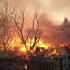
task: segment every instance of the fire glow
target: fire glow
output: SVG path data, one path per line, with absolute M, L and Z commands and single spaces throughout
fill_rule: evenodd
M 18 37 L 14 37 L 10 44 L 11 48 L 16 49 L 17 49 L 19 53 L 26 54 L 27 54 L 27 50 L 31 51 L 30 50 L 30 48 L 34 41 L 34 39 L 30 39 L 30 37 L 26 43 L 27 49 L 25 46 L 22 42 L 20 38 Z M 33 50 L 37 47 L 46 49 L 50 48 L 48 46 L 48 44 L 46 44 L 43 40 L 39 40 L 39 41 L 36 46 L 35 46 Z

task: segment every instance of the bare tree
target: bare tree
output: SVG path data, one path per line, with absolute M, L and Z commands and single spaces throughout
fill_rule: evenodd
M 26 38 L 25 38 L 23 33 L 24 25 L 24 19 L 25 21 L 24 12 L 26 11 L 23 11 L 22 14 L 22 18 L 20 19 L 22 19 L 21 23 L 16 20 L 17 19 L 15 14 L 15 17 L 13 17 L 15 24 L 16 27 L 18 31 L 18 35 L 21 39 L 22 42 L 25 46 L 27 49 L 26 43 L 29 37 L 31 30 L 29 31 Z M 18 25 L 21 24 L 21 26 Z
M 38 15 L 39 17 L 38 13 L 39 14 L 37 10 L 35 8 L 35 14 L 33 20 L 33 29 L 32 29 L 34 33 L 34 38 L 33 36 L 34 41 L 32 47 L 31 45 L 31 50 L 37 45 L 40 39 L 40 25 L 39 27 L 40 23 L 40 22 L 42 18 L 42 14 L 39 18 Z M 35 20 L 37 25 L 36 27 L 37 27 L 35 30 Z
M 10 28 L 9 26 L 10 24 L 9 23 L 10 19 L 9 21 L 10 16 L 8 12 L 8 6 L 9 8 L 8 1 L 9 0 L 5 0 L 7 1 L 4 1 L 4 8 L 3 6 L 0 10 L 0 18 L 1 16 L 0 21 L 1 27 L 0 27 L 2 35 L 0 35 L 2 37 L 0 39 L 2 40 L 0 41 L 4 48 L 4 50 L 7 50 L 9 48 L 8 43 L 11 37 L 10 38 L 9 29 Z M 8 26 L 8 24 L 9 24 L 9 25 Z
M 8 32 L 8 28 L 7 23 L 8 23 L 8 19 L 3 13 L 3 12 L 2 10 L 0 17 L 1 15 L 1 20 L 0 18 L 1 21 L 0 22 L 2 26 L 1 27 L 1 31 L 2 29 L 1 33 L 2 31 L 1 42 L 5 50 L 7 50 L 7 45 L 9 38 Z
M 36 9 L 35 11 L 35 15 L 34 16 L 32 26 L 33 24 L 32 28 L 28 31 L 26 38 L 23 33 L 25 33 L 23 31 L 25 23 L 24 24 L 25 18 L 24 13 L 25 15 L 25 8 L 24 11 L 22 13 L 22 20 L 20 24 L 17 20 L 17 16 L 15 14 L 15 17 L 13 17 L 15 24 L 16 27 L 18 31 L 18 35 L 21 39 L 23 44 L 24 44 L 27 49 L 29 47 L 25 44 L 27 44 L 27 41 L 32 31 L 33 31 L 33 34 L 34 38 L 33 36 L 34 41 L 31 47 L 31 49 L 33 49 L 39 41 L 40 37 L 39 26 L 40 20 L 42 17 L 42 15 L 39 19 L 38 17 L 38 13 Z M 37 28 L 35 30 L 35 20 L 37 24 Z M 21 27 L 18 25 L 21 24 Z

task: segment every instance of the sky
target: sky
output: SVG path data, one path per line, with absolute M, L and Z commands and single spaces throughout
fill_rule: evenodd
M 63 21 L 64 17 L 68 17 L 70 20 L 70 0 L 15 0 L 18 7 L 19 5 L 22 9 L 23 8 L 23 4 L 25 4 L 26 8 L 29 13 L 31 12 L 32 13 L 35 7 L 38 11 L 39 11 L 47 15 L 48 15 L 48 18 L 49 16 L 51 20 L 56 21 Z
M 37 9 L 39 13 L 40 12 L 40 13 L 44 13 L 45 15 L 48 15 L 49 18 L 52 20 L 56 22 L 58 22 L 61 21 L 62 22 L 63 21 L 64 17 L 68 17 L 68 19 L 70 19 L 70 0 L 7 0 L 10 1 L 11 8 L 13 6 L 13 7 L 16 7 L 20 11 L 20 10 L 23 10 L 23 6 L 25 5 L 26 12 L 27 16 L 32 16 L 34 14 L 34 10 Z M 2 0 L 3 1 L 3 0 Z M 4 1 L 5 1 L 5 0 Z
M 44 24 L 41 25 L 41 28 L 43 33 L 42 33 L 44 37 L 48 35 L 48 36 L 53 37 L 49 35 L 52 35 L 53 33 L 58 35 L 60 32 L 59 30 L 61 30 L 57 28 L 57 27 L 50 24 L 48 23 L 51 23 L 52 20 L 54 22 L 53 25 L 55 23 L 57 26 L 59 23 L 56 22 L 62 22 L 60 24 L 63 23 L 64 18 L 67 17 L 69 20 L 70 18 L 70 0 L 8 0 L 9 6 L 9 10 L 11 10 L 11 8 L 15 7 L 13 8 L 17 9 L 18 13 L 21 14 L 21 13 L 24 9 L 24 5 L 25 7 L 25 15 L 26 21 L 25 22 L 27 23 L 25 27 L 26 28 L 30 29 L 28 28 L 31 26 L 32 28 L 31 23 L 33 23 L 29 20 L 32 20 L 31 17 L 34 16 L 35 12 L 35 8 L 40 14 L 43 14 L 48 17 L 51 21 L 49 22 L 48 19 L 47 19 L 44 17 L 45 18 L 43 22 Z M 4 2 L 5 1 L 7 0 L 2 0 L 3 4 Z M 2 3 L 1 4 L 2 6 Z

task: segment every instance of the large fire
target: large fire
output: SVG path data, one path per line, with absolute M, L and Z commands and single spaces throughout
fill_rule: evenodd
M 39 45 L 40 48 L 48 49 L 49 45 L 48 47 L 48 43 L 47 45 L 43 40 L 40 40 L 38 45 Z
M 25 46 L 22 42 L 20 38 L 18 37 L 13 37 L 13 39 L 10 44 L 11 49 L 17 49 L 19 53 L 27 54 L 27 50 L 28 50 L 30 51 L 30 47 L 33 45 L 34 39 L 31 39 L 29 38 L 26 43 L 27 49 Z M 41 38 L 38 43 L 37 43 L 35 47 L 38 46 L 40 48 L 48 49 L 48 44 L 46 44 Z M 35 48 L 34 47 L 34 49 L 35 49 Z

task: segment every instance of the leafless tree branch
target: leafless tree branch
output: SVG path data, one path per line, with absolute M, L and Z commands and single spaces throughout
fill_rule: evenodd
M 38 19 L 38 13 L 36 9 L 35 10 L 35 15 L 33 20 L 33 24 L 34 36 L 34 42 L 32 46 L 32 50 L 34 48 L 39 41 L 40 40 L 39 31 L 39 23 L 40 19 Z M 37 29 L 34 28 L 35 23 L 35 19 L 37 22 Z

